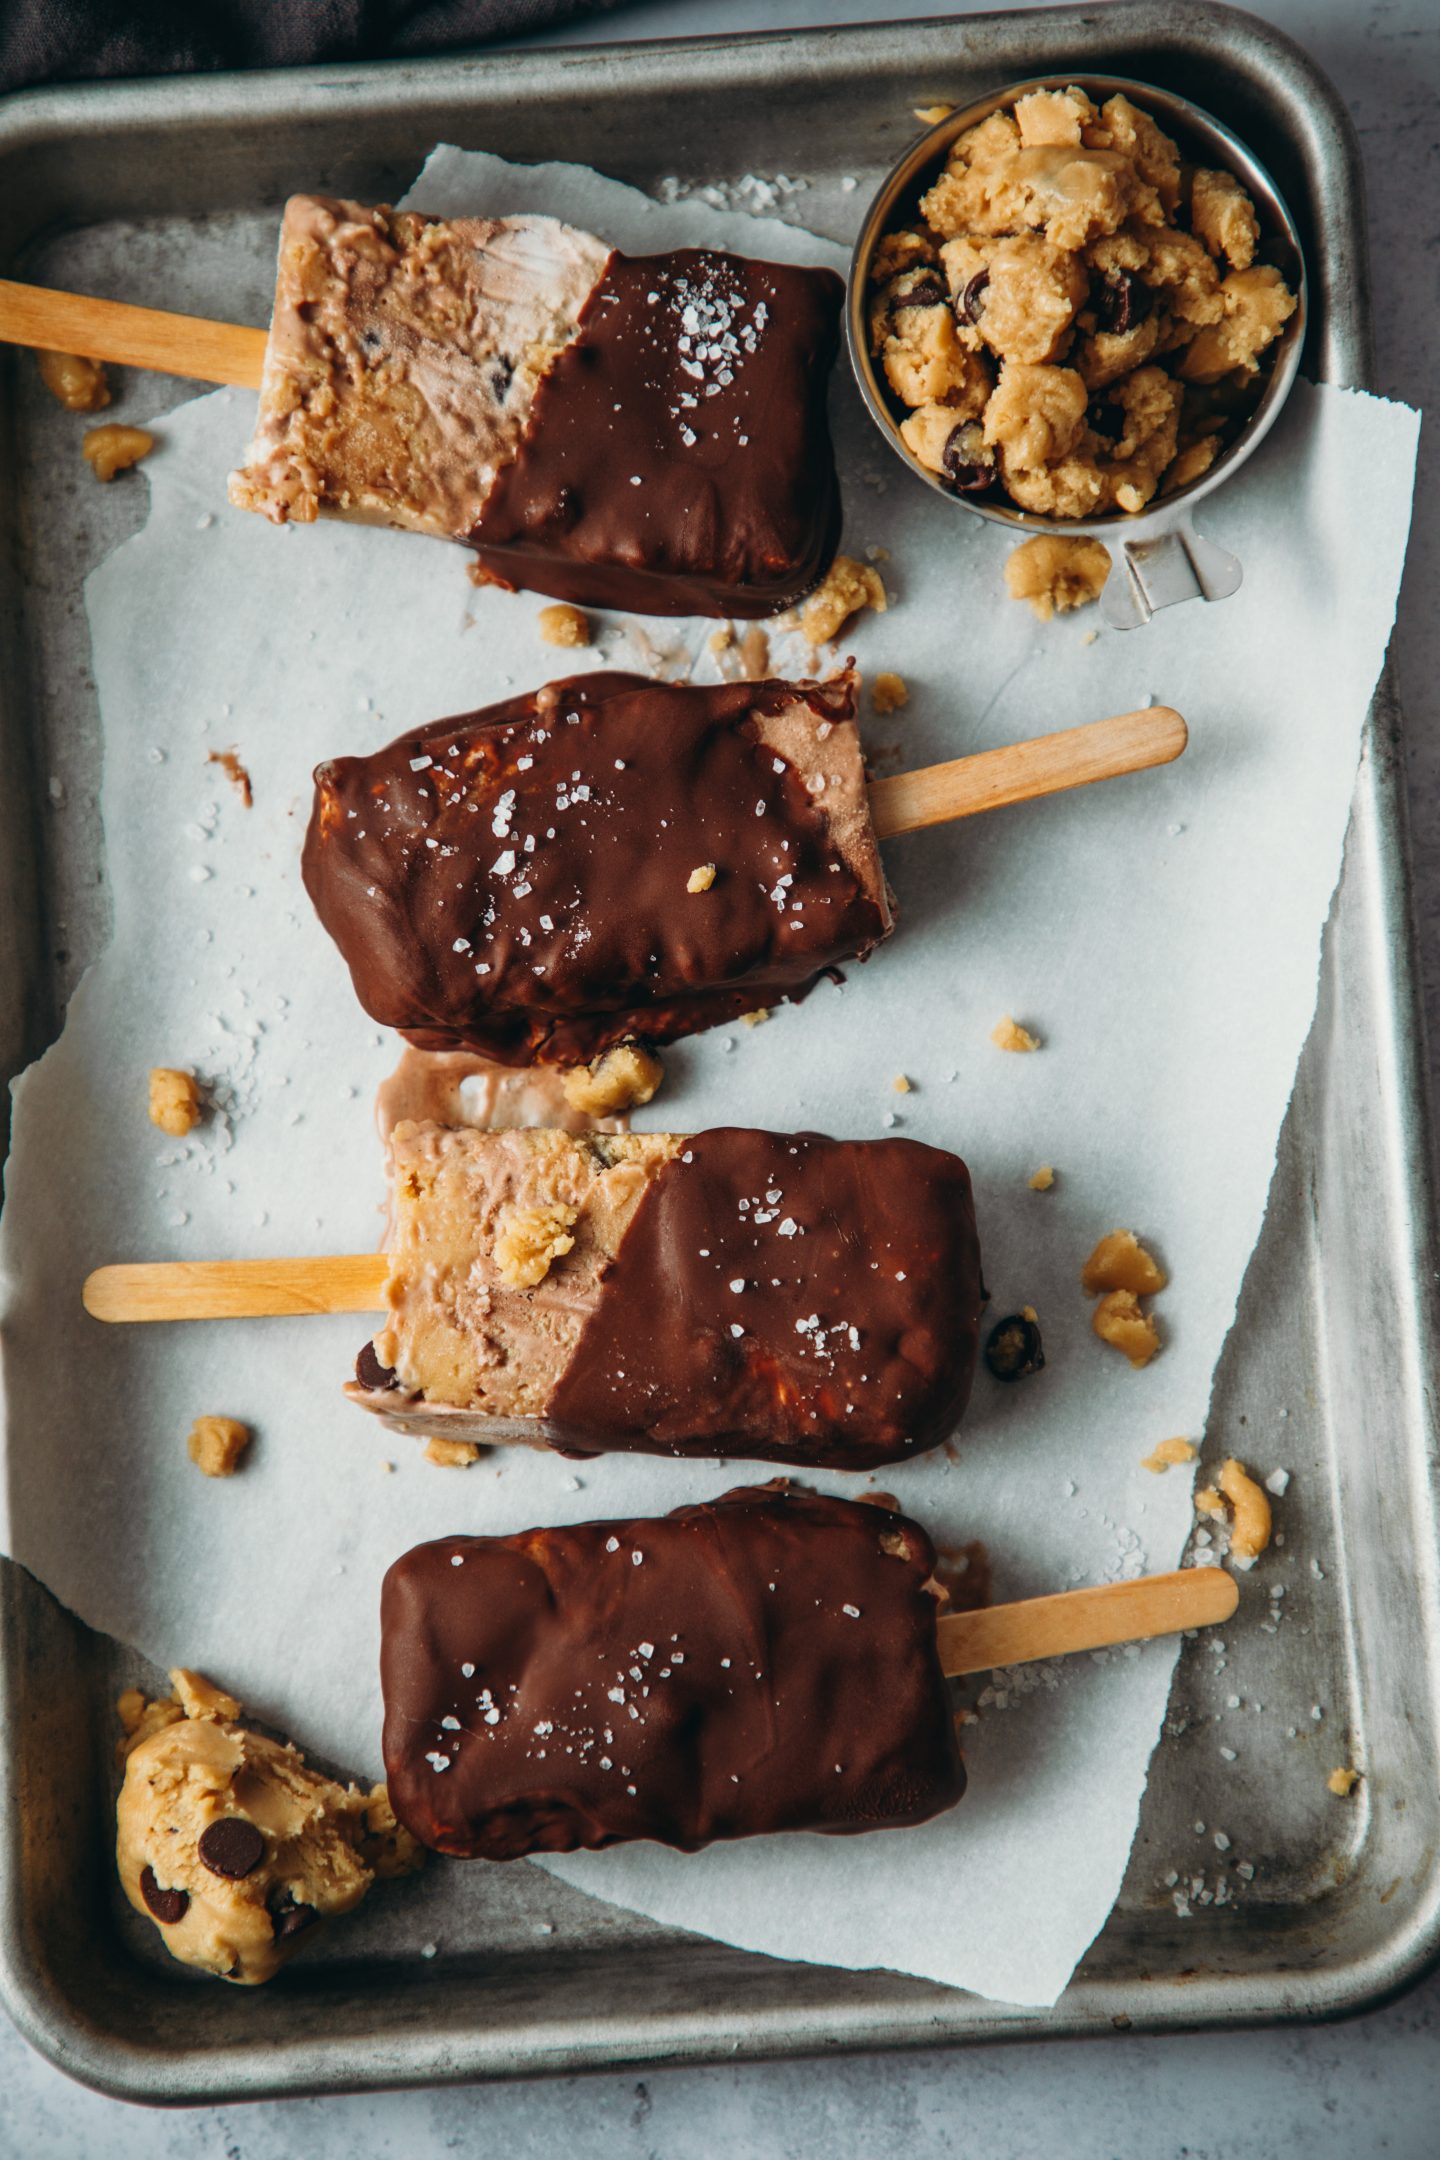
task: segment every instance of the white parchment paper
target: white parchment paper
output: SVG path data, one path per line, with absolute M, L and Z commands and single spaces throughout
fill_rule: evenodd
M 1106 631 L 1094 610 L 1044 627 L 1002 594 L 1003 537 L 906 480 L 845 385 L 836 393 L 849 551 L 883 546 L 892 607 L 846 637 L 865 671 L 902 671 L 912 700 L 866 733 L 908 767 L 1162 699 L 1188 714 L 1193 745 L 1172 769 L 888 844 L 903 926 L 889 948 L 802 1007 L 680 1047 L 648 1123 L 797 1123 L 858 1137 L 896 1130 L 963 1152 L 974 1170 L 992 1312 L 1037 1307 L 1050 1363 L 1041 1379 L 1002 1389 L 981 1374 L 960 1447 L 876 1478 L 941 1539 L 985 1538 L 1005 1597 L 1175 1564 L 1190 1520 L 1187 1474 L 1148 1475 L 1140 1458 L 1165 1435 L 1203 1435 L 1211 1380 L 1263 1213 L 1278 1133 L 1314 1004 L 1321 932 L 1338 872 L 1364 717 L 1389 633 L 1406 534 L 1417 416 L 1368 397 L 1299 385 L 1272 440 L 1202 513 L 1207 530 L 1246 564 L 1237 598 L 1176 608 L 1129 636 Z M 81 1313 L 80 1280 L 102 1260 L 364 1250 L 377 1242 L 381 1188 L 370 1101 L 397 1048 L 364 1018 L 303 894 L 297 864 L 314 762 L 569 670 L 534 629 L 542 599 L 473 590 L 459 549 L 334 523 L 279 533 L 224 500 L 254 414 L 248 395 L 222 391 L 179 408 L 146 466 L 150 521 L 89 579 L 87 596 L 106 745 L 103 808 L 115 937 L 72 1001 L 62 1039 L 19 1083 L 3 1230 L 8 1547 L 80 1614 L 158 1661 L 206 1667 L 268 1719 L 357 1773 L 378 1768 L 377 1589 L 385 1564 L 418 1538 L 668 1507 L 771 1472 L 617 1456 L 585 1467 L 515 1449 L 463 1472 L 434 1468 L 339 1396 L 366 1324 L 356 1317 L 107 1330 Z M 1123 1873 L 1174 1661 L 1169 1643 L 1026 1674 L 971 1728 L 966 1801 L 929 1828 L 856 1839 L 765 1839 L 686 1858 L 644 1846 L 544 1863 L 590 1893 L 760 1951 L 851 1967 L 890 1966 L 1028 2005 L 1052 2002 L 1108 1913 Z M 586 172 L 439 152 L 414 194 L 425 209 L 557 211 L 633 250 L 711 241 L 794 260 L 839 258 L 793 228 L 684 203 L 664 207 Z M 1152 1239 L 1173 1277 L 1156 1306 L 1166 1349 L 1143 1374 L 1094 1341 L 1076 1270 L 1096 1235 L 1121 1222 Z M 216 1092 L 218 1115 L 181 1143 L 146 1122 L 145 1073 L 153 1063 L 193 1065 Z M 601 653 L 619 665 L 688 651 L 707 680 L 709 624 L 602 620 Z M 240 1476 L 212 1484 L 188 1463 L 183 1437 L 199 1412 L 241 1416 L 259 1435 Z M 1038 1055 L 1004 1056 L 988 1034 L 1007 1011 L 1041 1035 Z M 255 782 L 249 811 L 205 754 L 235 746 Z M 1025 1182 L 1041 1162 L 1058 1172 L 1044 1196 Z M 802 664 L 796 641 L 775 641 L 780 668 Z

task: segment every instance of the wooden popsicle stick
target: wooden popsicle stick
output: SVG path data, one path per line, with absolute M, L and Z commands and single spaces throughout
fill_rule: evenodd
M 1182 754 L 1188 741 L 1187 723 L 1175 709 L 1157 705 L 872 782 L 868 791 L 873 824 L 880 839 L 1171 762 Z
M 383 1311 L 388 1261 L 383 1254 L 247 1260 L 115 1264 L 96 1269 L 86 1279 L 81 1292 L 86 1311 L 106 1322 L 164 1321 L 304 1315 L 331 1312 Z
M 78 354 L 90 358 L 217 384 L 259 389 L 267 339 L 265 330 L 184 316 L 0 279 L 0 341 L 30 347 Z
M 953 1677 L 1169 1634 L 1225 1621 L 1236 1611 L 1239 1589 L 1234 1577 L 1219 1567 L 1181 1569 L 939 1618 L 938 1631 L 942 1670 Z

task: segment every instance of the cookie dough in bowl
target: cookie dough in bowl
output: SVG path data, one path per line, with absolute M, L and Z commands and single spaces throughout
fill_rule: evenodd
M 1019 85 L 945 118 L 910 150 L 875 197 L 852 260 L 849 324 L 852 355 L 867 405 L 895 449 L 936 488 L 994 520 L 1031 531 L 1088 531 L 1116 539 L 1208 492 L 1268 431 L 1297 369 L 1305 317 L 1303 264 L 1291 219 L 1263 168 L 1224 127 L 1176 95 L 1120 79 L 1080 76 Z

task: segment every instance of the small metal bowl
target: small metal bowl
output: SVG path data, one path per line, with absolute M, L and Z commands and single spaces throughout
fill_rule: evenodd
M 1047 76 L 1012 85 L 945 117 L 912 145 L 878 189 L 861 227 L 850 265 L 846 327 L 854 369 L 868 410 L 896 455 L 933 490 L 956 508 L 1028 536 L 1036 533 L 1096 537 L 1108 548 L 1113 566 L 1100 598 L 1103 615 L 1116 628 L 1136 627 L 1160 608 L 1196 596 L 1218 601 L 1237 590 L 1243 577 L 1239 560 L 1194 532 L 1190 517 L 1196 505 L 1237 471 L 1273 427 L 1298 371 L 1309 309 L 1304 260 L 1294 220 L 1268 172 L 1228 128 L 1182 96 L 1127 78 L 1076 73 Z M 1087 520 L 1051 520 L 998 501 L 955 495 L 911 454 L 899 435 L 894 403 L 870 353 L 868 316 L 869 270 L 876 244 L 897 221 L 897 208 L 913 204 L 940 171 L 956 138 L 997 110 L 1036 90 L 1061 90 L 1075 84 L 1097 103 L 1120 91 L 1166 127 L 1189 160 L 1233 172 L 1251 195 L 1261 226 L 1260 258 L 1280 268 L 1299 303 L 1272 350 L 1262 394 L 1239 434 L 1201 477 L 1138 513 L 1113 512 Z

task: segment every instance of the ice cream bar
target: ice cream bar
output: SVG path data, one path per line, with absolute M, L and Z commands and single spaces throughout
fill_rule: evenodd
M 449 1439 L 555 1445 L 574 1454 L 626 1450 L 681 1456 L 727 1455 L 852 1470 L 903 1460 L 945 1440 L 964 1412 L 974 1372 L 983 1294 L 969 1173 L 958 1157 L 905 1138 L 860 1142 L 725 1127 L 694 1135 L 487 1131 L 402 1122 L 391 1136 L 393 1184 L 386 1323 L 361 1353 L 351 1397 L 407 1429 Z
M 445 1854 L 499 1860 L 647 1838 L 690 1852 L 714 1841 L 788 1829 L 853 1832 L 921 1823 L 955 1804 L 966 1786 L 938 1651 L 933 1545 L 921 1528 L 890 1510 L 795 1490 L 746 1489 L 654 1519 L 592 1523 L 501 1537 L 448 1537 L 410 1550 L 387 1571 L 382 1596 L 383 1759 L 396 1815 L 421 1842 Z
M 629 1035 L 660 1042 L 806 992 L 841 960 L 866 954 L 892 927 L 891 905 L 867 804 L 852 680 L 680 686 L 609 672 L 578 676 L 465 717 L 426 725 L 368 757 L 341 757 L 320 766 L 302 867 L 318 915 L 348 963 L 361 1005 L 422 1049 L 473 1049 L 506 1063 L 582 1063 Z
M 325 197 L 295 196 L 286 206 L 256 432 L 230 498 L 281 523 L 331 514 L 468 542 L 488 579 L 589 604 L 660 614 L 770 615 L 817 583 L 835 550 L 841 513 L 825 406 L 844 288 L 835 274 L 703 250 L 631 258 L 547 216 L 441 219 Z

